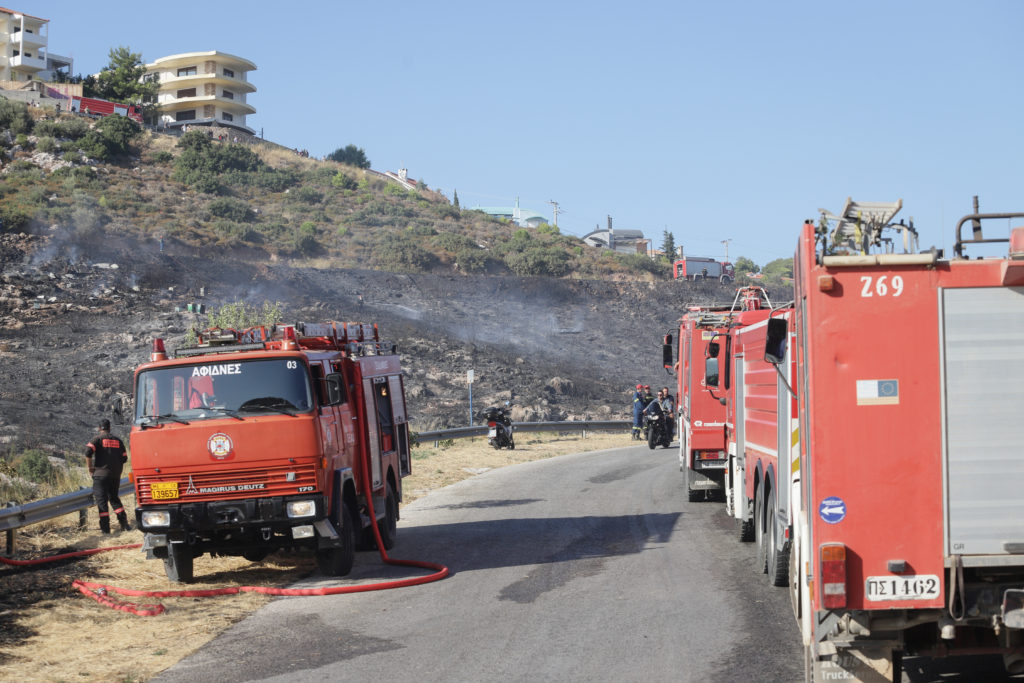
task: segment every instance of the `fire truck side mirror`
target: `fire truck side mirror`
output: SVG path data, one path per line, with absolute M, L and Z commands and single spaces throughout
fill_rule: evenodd
M 664 336 L 663 351 L 663 364 L 664 368 L 671 370 L 673 365 L 672 335 L 669 334 Z
M 764 359 L 767 362 L 777 365 L 782 363 L 785 359 L 787 347 L 788 329 L 788 323 L 784 318 L 768 318 L 766 337 Z
M 338 405 L 346 402 L 344 377 L 339 373 L 331 373 L 326 376 L 325 379 L 327 405 Z
M 718 387 L 719 381 L 718 359 L 714 357 L 709 357 L 705 359 L 705 382 L 706 386 L 716 388 Z
M 718 342 L 713 341 L 708 343 L 707 350 L 707 358 L 717 358 L 719 354 L 720 347 Z

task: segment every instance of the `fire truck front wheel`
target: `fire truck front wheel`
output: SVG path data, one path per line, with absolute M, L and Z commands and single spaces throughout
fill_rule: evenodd
M 316 552 L 317 563 L 322 573 L 329 576 L 344 576 L 350 573 L 354 563 L 356 535 L 354 524 L 349 506 L 342 501 L 338 501 L 340 512 L 340 527 L 338 531 L 341 538 L 341 545 L 337 547 L 321 549 Z
M 396 494 L 393 486 L 389 481 L 387 485 L 385 504 L 385 517 L 379 524 L 379 531 L 385 550 L 391 550 L 395 545 L 397 537 L 398 503 Z
M 163 558 L 166 576 L 171 582 L 190 583 L 193 579 L 193 562 L 194 558 L 192 548 L 185 543 L 170 543 L 168 549 L 167 557 Z

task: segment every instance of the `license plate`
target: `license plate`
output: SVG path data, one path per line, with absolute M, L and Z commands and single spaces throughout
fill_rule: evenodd
M 910 575 L 908 576 L 889 576 L 867 577 L 866 582 L 866 598 L 871 601 L 931 600 L 939 598 L 941 585 L 938 575 Z
M 700 461 L 700 469 L 726 469 L 727 461 Z
M 497 434 L 497 429 L 493 428 L 488 431 L 488 437 L 491 438 L 496 438 Z
M 156 482 L 151 484 L 150 492 L 152 500 L 158 500 L 177 499 L 179 495 L 177 482 Z

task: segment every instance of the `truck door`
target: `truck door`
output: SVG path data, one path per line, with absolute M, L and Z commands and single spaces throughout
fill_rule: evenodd
M 323 456 L 329 459 L 333 458 L 343 451 L 343 435 L 339 422 L 338 407 L 326 405 L 326 393 L 324 389 L 324 365 L 319 361 L 310 361 L 310 367 L 311 375 L 319 406 L 318 411 L 318 418 L 321 440 L 323 447 Z

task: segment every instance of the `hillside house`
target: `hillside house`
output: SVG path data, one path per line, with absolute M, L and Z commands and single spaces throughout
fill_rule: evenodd
M 234 128 L 249 134 L 255 133 L 247 124 L 247 117 L 257 111 L 247 101 L 247 97 L 257 89 L 248 79 L 248 72 L 256 70 L 256 64 L 243 58 L 217 51 L 183 53 L 160 58 L 146 65 L 146 78 L 159 82 L 157 103 L 159 124 L 168 127 L 182 127 L 188 125 L 213 125 Z
M 35 80 L 52 81 L 58 71 L 70 76 L 73 65 L 73 59 L 50 53 L 48 47 L 49 20 L 33 16 L 9 9 L 0 6 L 0 81 L 25 82 Z

